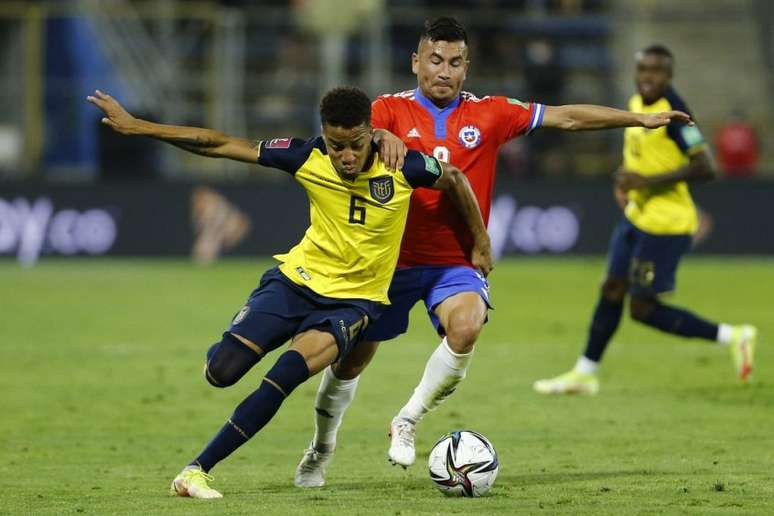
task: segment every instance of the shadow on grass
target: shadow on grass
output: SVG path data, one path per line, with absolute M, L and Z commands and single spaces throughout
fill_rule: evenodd
M 351 482 L 337 482 L 335 478 L 329 479 L 328 486 L 318 489 L 300 489 L 293 486 L 292 481 L 265 483 L 258 489 L 245 489 L 242 494 L 302 494 L 305 499 L 325 500 L 331 496 L 350 492 L 373 493 L 377 499 L 387 496 L 402 495 L 415 491 L 426 491 L 431 484 L 430 478 L 401 478 L 387 479 L 380 477 Z M 624 477 L 665 476 L 674 475 L 671 472 L 637 469 L 588 472 L 558 473 L 543 473 L 516 475 L 499 475 L 495 485 L 506 491 L 511 489 L 529 486 L 552 485 L 568 483 L 615 479 Z M 506 495 L 505 492 L 498 493 L 496 488 L 491 496 Z
M 632 470 L 597 471 L 587 472 L 544 473 L 517 475 L 504 475 L 498 476 L 497 483 L 499 485 L 507 484 L 512 487 L 521 487 L 539 485 L 557 484 L 612 479 L 626 477 L 659 475 L 657 476 L 672 475 L 670 472 L 650 470 L 637 469 Z
M 695 399 L 717 404 L 740 406 L 774 407 L 774 385 L 761 382 L 756 382 L 748 385 L 726 384 L 709 387 L 687 387 L 674 390 L 674 396 L 683 399 Z

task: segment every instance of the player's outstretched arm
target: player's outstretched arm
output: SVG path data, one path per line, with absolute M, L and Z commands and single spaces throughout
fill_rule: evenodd
M 599 105 L 566 105 L 562 106 L 546 106 L 542 122 L 542 127 L 551 127 L 569 131 L 592 130 L 626 127 L 644 127 L 652 129 L 667 125 L 674 121 L 688 123 L 692 123 L 690 116 L 682 111 L 671 111 L 651 114 L 635 113 Z
M 432 188 L 444 191 L 451 199 L 457 209 L 462 214 L 467 225 L 474 237 L 474 247 L 472 251 L 471 262 L 477 268 L 486 276 L 494 268 L 490 241 L 477 199 L 466 177 L 458 168 L 446 163 L 442 163 L 443 172 L 437 181 L 433 184 Z
M 256 163 L 258 156 L 258 151 L 254 143 L 246 139 L 232 137 L 214 130 L 202 128 L 169 125 L 154 123 L 134 117 L 129 113 L 111 96 L 96 89 L 94 96 L 87 96 L 87 101 L 99 107 L 105 115 L 100 121 L 120 134 L 145 136 L 160 140 L 174 145 L 190 152 L 209 157 L 225 158 L 250 163 Z

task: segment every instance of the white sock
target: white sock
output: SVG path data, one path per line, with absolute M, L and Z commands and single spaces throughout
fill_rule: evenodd
M 343 380 L 336 378 L 330 366 L 324 370 L 315 403 L 316 422 L 315 434 L 312 445 L 319 452 L 329 452 L 335 450 L 337 433 L 342 421 L 343 415 L 352 402 L 356 392 L 359 376 L 350 380 Z
M 400 411 L 397 417 L 418 423 L 427 412 L 434 409 L 449 397 L 466 374 L 473 352 L 466 354 L 456 354 L 449 347 L 445 337 L 429 359 L 426 365 L 423 376 L 406 405 Z
M 574 370 L 582 374 L 594 374 L 598 369 L 599 363 L 587 358 L 588 357 L 582 356 L 577 359 Z
M 726 324 L 722 323 L 718 325 L 717 342 L 722 346 L 729 345 L 733 340 L 734 335 L 733 326 Z

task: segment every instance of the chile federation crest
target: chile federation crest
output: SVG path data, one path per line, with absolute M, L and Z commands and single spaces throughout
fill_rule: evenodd
M 467 125 L 462 128 L 459 132 L 458 136 L 460 141 L 466 148 L 471 149 L 477 147 L 481 142 L 481 132 L 476 126 L 472 125 Z

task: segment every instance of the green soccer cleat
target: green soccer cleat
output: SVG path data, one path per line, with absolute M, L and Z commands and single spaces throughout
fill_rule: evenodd
M 172 482 L 170 489 L 170 494 L 174 496 L 199 498 L 200 499 L 208 499 L 221 498 L 224 496 L 219 492 L 211 488 L 208 484 L 214 478 L 195 466 L 190 466 L 183 469 Z
M 543 394 L 578 394 L 595 395 L 599 390 L 599 382 L 596 375 L 591 373 L 585 374 L 573 370 L 554 378 L 538 380 L 533 385 L 533 389 L 537 392 Z
M 752 373 L 757 336 L 757 329 L 753 326 L 747 325 L 733 326 L 733 339 L 729 347 L 732 356 L 739 381 L 745 383 L 749 381 Z

